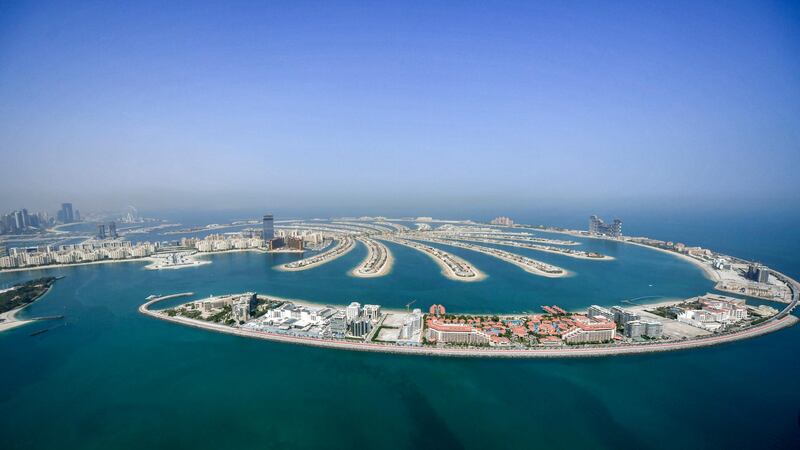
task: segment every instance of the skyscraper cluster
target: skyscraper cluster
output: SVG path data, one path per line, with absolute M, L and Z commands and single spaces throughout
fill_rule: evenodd
M 50 221 L 46 213 L 39 213 L 29 214 L 28 209 L 20 209 L 0 216 L 0 234 L 18 234 L 46 227 Z
M 116 227 L 116 223 L 113 221 L 106 224 L 98 224 L 97 227 L 98 228 L 97 237 L 99 239 L 103 239 L 110 238 L 115 239 L 119 237 L 117 231 Z
M 58 221 L 62 223 L 72 223 L 79 220 L 79 215 L 76 221 L 76 216 L 73 210 L 73 205 L 70 203 L 63 203 L 61 209 L 58 211 L 57 216 Z
M 510 227 L 514 225 L 514 221 L 510 218 L 505 216 L 499 216 L 490 221 L 490 224 Z
M 50 217 L 46 212 L 30 213 L 25 208 L 0 215 L 0 234 L 20 234 L 37 231 L 53 225 L 56 221 L 62 223 L 71 223 L 80 221 L 80 214 L 78 210 L 73 211 L 73 207 L 71 203 L 63 203 L 60 210 L 56 213 L 56 220 Z

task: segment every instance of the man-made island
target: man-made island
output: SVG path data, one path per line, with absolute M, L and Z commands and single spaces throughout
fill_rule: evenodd
M 353 302 L 345 307 L 250 293 L 225 295 L 196 300 L 163 310 L 150 308 L 163 299 L 153 298 L 139 308 L 142 313 L 165 320 L 201 328 L 255 338 L 342 349 L 451 356 L 544 357 L 596 356 L 667 351 L 706 346 L 757 336 L 795 324 L 799 320 L 791 314 L 797 303 L 800 285 L 790 277 L 766 267 L 701 248 L 643 238 L 622 237 L 620 220 L 609 226 L 593 216 L 589 232 L 512 224 L 479 224 L 469 221 L 437 221 L 430 218 L 416 218 L 417 230 L 390 223 L 409 219 L 351 218 L 322 222 L 294 222 L 290 226 L 338 235 L 337 244 L 329 251 L 288 265 L 295 270 L 320 265 L 349 251 L 357 240 L 368 248 L 367 258 L 350 273 L 376 277 L 392 253 L 377 240 L 407 246 L 426 254 L 439 264 L 445 277 L 459 281 L 480 281 L 486 276 L 465 260 L 437 247 L 448 246 L 483 253 L 517 266 L 534 275 L 558 278 L 568 274 L 565 269 L 497 248 L 514 247 L 596 261 L 614 259 L 602 254 L 567 248 L 580 242 L 536 237 L 526 230 L 554 232 L 645 246 L 680 257 L 703 269 L 707 276 L 717 282 L 716 289 L 786 303 L 781 310 L 763 305 L 748 305 L 744 299 L 713 293 L 659 304 L 605 307 L 594 305 L 586 311 L 569 312 L 555 305 L 544 305 L 542 314 L 448 314 L 443 305 L 432 305 L 429 310 L 387 310 L 378 305 Z

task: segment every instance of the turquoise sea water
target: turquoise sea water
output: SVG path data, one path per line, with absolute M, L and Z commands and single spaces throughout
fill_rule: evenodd
M 271 268 L 296 256 L 231 253 L 212 256 L 212 264 L 187 270 L 145 271 L 142 263 L 109 264 L 0 275 L 0 285 L 45 274 L 66 275 L 46 297 L 29 307 L 27 316 L 65 314 L 63 322 L 41 322 L 0 334 L 0 447 L 4 448 L 484 448 L 797 448 L 800 443 L 799 411 L 800 327 L 729 345 L 667 354 L 572 360 L 471 360 L 356 353 L 249 340 L 170 324 L 139 315 L 136 310 L 148 294 L 190 291 L 205 295 L 248 290 L 340 304 L 355 300 L 400 308 L 413 299 L 418 307 L 441 302 L 454 311 L 487 312 L 533 311 L 546 302 L 577 310 L 595 302 L 607 305 L 646 296 L 646 300 L 697 295 L 713 288 L 698 269 L 669 255 L 633 246 L 589 240 L 581 246 L 617 257 L 611 262 L 584 261 L 543 253 L 511 249 L 574 271 L 575 276 L 556 280 L 534 277 L 489 256 L 450 247 L 490 276 L 483 283 L 467 284 L 445 280 L 429 257 L 405 247 L 389 244 L 396 257 L 395 269 L 389 277 L 365 280 L 344 275 L 367 253 L 362 247 L 329 264 L 307 272 L 281 273 Z M 760 260 L 770 264 L 768 250 L 778 240 L 797 239 L 777 232 L 763 235 L 764 246 L 741 245 L 744 252 L 761 247 Z M 779 269 L 800 276 L 798 259 L 786 258 Z M 31 333 L 45 327 L 51 331 L 30 337 Z M 694 234 L 704 244 L 700 224 Z

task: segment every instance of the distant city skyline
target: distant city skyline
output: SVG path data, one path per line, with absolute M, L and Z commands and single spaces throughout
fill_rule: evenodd
M 140 2 L 121 8 L 110 5 L 36 2 L 0 5 L 0 134 L 4 187 L 0 194 L 0 210 L 55 210 L 63 201 L 82 205 L 82 210 L 121 209 L 131 203 L 148 210 L 178 208 L 285 210 L 339 205 L 342 209 L 433 210 L 437 205 L 460 204 L 479 209 L 553 205 L 693 204 L 726 208 L 765 203 L 783 207 L 800 202 L 795 176 L 800 165 L 800 8 L 791 2 L 737 2 L 722 4 L 624 2 L 592 5 L 505 3 L 501 5 L 454 3 L 408 5 L 318 4 L 253 5 L 193 2 L 189 13 L 186 5 Z

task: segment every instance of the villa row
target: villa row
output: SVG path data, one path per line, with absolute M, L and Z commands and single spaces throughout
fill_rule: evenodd
M 0 269 L 10 269 L 65 264 L 87 263 L 108 260 L 120 260 L 142 258 L 150 256 L 160 249 L 160 243 L 145 242 L 134 244 L 129 241 L 114 240 L 70 245 L 62 245 L 57 247 L 46 245 L 23 248 L 12 248 L 9 255 L 0 257 Z
M 378 276 L 385 273 L 388 269 L 387 268 L 391 261 L 391 255 L 389 250 L 385 245 L 370 238 L 361 237 L 357 239 L 364 244 L 368 248 L 368 253 L 365 259 L 353 272 L 354 275 L 362 277 L 371 277 Z
M 555 277 L 566 276 L 567 272 L 562 268 L 527 257 L 502 250 L 494 248 L 475 245 L 453 240 L 449 240 L 426 237 L 420 234 L 416 234 L 408 237 L 411 239 L 440 244 L 453 246 L 482 253 L 497 258 L 515 265 L 530 273 L 538 275 Z
M 598 253 L 546 245 L 534 244 L 501 239 L 479 238 L 468 235 L 441 233 L 436 236 L 441 239 L 454 240 L 465 242 L 490 244 L 502 246 L 506 246 L 526 249 L 563 255 L 571 257 L 595 260 L 611 260 L 612 258 Z
M 291 271 L 305 270 L 331 261 L 342 256 L 352 250 L 355 245 L 355 240 L 350 236 L 341 236 L 334 247 L 322 253 L 313 256 L 279 266 L 284 270 Z
M 471 281 L 481 279 L 481 273 L 466 261 L 456 256 L 437 248 L 414 241 L 392 237 L 390 238 L 385 236 L 380 239 L 409 247 L 424 253 L 433 259 L 442 266 L 448 276 L 455 279 L 465 281 Z
M 504 239 L 552 245 L 572 246 L 581 244 L 576 241 L 536 237 L 532 234 L 528 232 L 513 232 L 503 231 L 492 228 L 469 227 L 463 226 L 444 225 L 436 229 L 436 232 L 474 237 L 475 238 Z

